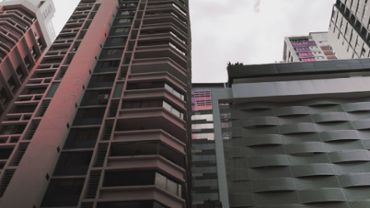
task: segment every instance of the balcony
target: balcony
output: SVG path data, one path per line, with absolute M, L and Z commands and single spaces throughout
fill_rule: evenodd
M 175 77 L 169 73 L 167 72 L 159 72 L 157 73 L 150 73 L 140 74 L 138 73 L 134 74 L 130 74 L 129 77 L 128 83 L 127 90 L 133 89 L 135 88 L 130 88 L 131 85 L 136 83 L 137 82 L 139 83 L 147 81 L 154 82 L 152 81 L 160 80 L 164 82 L 169 83 L 176 87 L 177 88 L 179 92 L 186 92 L 187 85 L 183 83 Z
M 70 131 L 65 143 L 64 148 L 65 149 L 89 149 L 94 148 L 94 147 L 96 143 L 99 131 L 99 128 L 72 128 Z
M 111 148 L 109 156 L 112 162 L 119 161 L 124 161 L 125 159 L 136 158 L 140 161 L 149 161 L 157 158 L 157 160 L 174 167 L 178 170 L 184 171 L 185 165 L 185 155 L 184 148 L 179 146 L 166 140 L 146 140 L 142 141 L 118 141 L 114 142 Z M 175 145 L 175 147 L 170 146 Z M 139 136 L 140 134 L 136 135 Z
M 162 130 L 138 130 L 136 131 L 117 131 L 114 133 L 113 140 L 116 142 L 126 142 L 147 141 L 161 141 L 162 143 L 172 147 L 175 150 L 181 153 L 185 153 L 185 149 L 186 147 L 185 143 L 184 143 L 177 138 Z
M 174 78 L 180 81 L 182 84 L 187 85 L 188 81 L 186 67 L 185 68 L 177 63 L 169 57 L 149 58 L 140 58 L 136 57 L 133 62 L 132 69 L 132 74 L 129 76 L 134 76 L 135 74 L 148 73 L 156 73 L 154 74 L 161 73 L 166 73 L 170 74 Z
M 111 200 L 118 201 L 116 200 L 122 201 L 155 200 L 171 208 L 184 207 L 184 201 L 182 198 L 182 185 L 170 179 L 161 173 L 152 170 L 130 171 L 125 171 L 118 170 L 114 171 L 107 171 L 104 178 L 103 187 L 100 192 L 100 199 L 106 201 Z
M 110 94 L 111 90 L 105 89 L 101 90 L 87 90 L 81 102 L 81 106 L 96 106 L 105 105 L 108 103 L 110 96 Z
M 149 97 L 154 98 L 160 98 L 169 100 L 173 103 L 184 112 L 186 109 L 184 102 L 179 96 L 181 96 L 181 95 L 177 93 L 176 95 L 172 94 L 171 92 L 164 88 L 156 88 L 152 89 L 144 89 L 130 90 L 126 90 L 124 100 L 144 99 Z
M 113 86 L 114 80 L 116 75 L 114 74 L 103 74 L 99 75 L 93 75 L 90 80 L 88 87 L 89 88 L 108 88 Z
M 174 33 L 176 35 L 180 37 L 180 39 L 182 39 L 186 40 L 187 38 L 185 34 L 187 33 L 187 30 L 184 30 L 172 23 L 158 23 L 160 24 L 155 23 L 157 24 L 152 24 L 144 25 L 140 34 L 142 36 L 158 33 L 163 33 L 157 31 L 166 31 L 166 32 L 170 31 Z
M 183 31 L 186 32 L 188 29 L 187 22 L 182 20 L 181 20 L 172 14 L 167 14 L 169 15 L 154 16 L 145 16 L 143 23 L 144 27 L 145 26 L 153 24 L 167 23 L 171 23 L 175 25 Z
M 185 180 L 185 169 L 184 169 L 165 158 L 161 156 L 153 155 L 145 155 L 143 156 L 123 156 L 109 157 L 107 161 L 107 168 L 112 169 L 123 169 L 121 168 L 128 169 L 157 169 L 171 175 L 177 179 L 183 181 Z
M 183 68 L 187 69 L 188 67 L 188 63 L 186 51 L 183 51 L 179 49 L 179 48 L 172 44 L 172 46 L 169 42 L 168 44 L 159 45 L 147 46 L 138 46 L 136 50 L 135 57 L 135 59 L 156 58 L 164 58 L 168 57 L 178 64 Z
M 102 121 L 104 115 L 105 109 L 105 107 L 100 107 L 98 108 L 80 108 L 79 111 L 78 111 L 74 121 L 74 125 L 100 125 Z
M 45 194 L 41 207 L 75 207 L 77 206 L 84 183 L 84 178 L 67 178 L 63 179 L 52 179 L 49 184 L 48 188 Z
M 156 108 L 145 108 L 140 109 L 120 110 L 119 115 L 117 127 L 116 131 L 125 131 L 148 130 L 161 129 L 167 132 L 173 136 L 180 139 L 182 141 L 186 141 L 186 130 L 185 121 L 177 117 L 173 114 L 162 107 Z
M 149 200 L 145 201 L 126 201 L 106 202 L 102 202 L 98 203 L 97 208 L 111 208 L 128 207 L 136 207 L 155 208 L 166 208 L 165 206 L 155 201 L 152 201 Z
M 60 155 L 59 160 L 54 171 L 54 175 L 57 176 L 71 176 L 86 175 L 92 155 L 92 151 L 80 151 L 76 152 L 70 151 L 68 152 L 64 152 Z

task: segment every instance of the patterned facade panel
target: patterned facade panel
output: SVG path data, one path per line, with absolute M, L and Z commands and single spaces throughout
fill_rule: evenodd
M 365 97 L 357 99 L 334 99 L 329 102 L 323 99 L 319 99 L 276 103 L 272 102 L 260 102 L 260 106 L 269 106 L 269 108 L 255 110 L 256 103 L 250 103 L 251 107 L 248 106 L 248 102 L 234 105 L 230 118 L 234 118 L 232 128 L 224 131 L 230 131 L 231 139 L 223 140 L 224 145 L 226 172 L 228 180 L 229 198 L 231 207 L 245 206 L 256 207 L 322 207 L 349 207 L 351 203 L 357 203 L 360 208 L 364 208 L 366 203 L 362 204 L 357 200 L 363 200 L 366 193 L 370 192 L 367 178 L 370 171 L 368 167 L 370 156 L 368 151 L 370 143 L 367 118 L 370 114 L 364 107 L 368 101 Z M 242 188 L 236 183 L 246 183 L 243 185 L 251 187 Z M 241 137 L 233 135 L 234 131 L 238 136 L 242 127 Z M 243 173 L 242 175 L 233 173 L 235 171 Z M 358 197 L 354 196 L 355 191 L 359 193 Z M 244 194 L 236 194 L 237 190 Z M 237 112 L 238 116 L 232 116 Z

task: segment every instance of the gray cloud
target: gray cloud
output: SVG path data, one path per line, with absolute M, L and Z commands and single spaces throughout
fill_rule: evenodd
M 261 0 L 256 0 L 255 4 L 254 5 L 254 11 L 257 13 L 261 12 L 260 11 Z
M 226 81 L 226 66 L 228 61 L 250 64 L 266 63 L 280 61 L 282 57 L 283 45 L 283 40 L 284 36 L 295 35 L 304 35 L 311 31 L 324 31 L 328 29 L 332 6 L 336 0 L 322 1 L 324 0 L 262 0 L 225 0 L 189 0 L 192 26 L 192 54 L 193 82 L 213 82 Z M 60 30 L 75 7 L 79 0 L 72 0 L 64 1 L 54 0 L 57 11 L 54 22 L 58 32 Z
M 285 36 L 296 35 L 306 35 L 312 31 L 324 31 L 328 29 L 332 6 L 336 0 L 323 1 L 319 0 L 256 0 L 252 1 L 242 0 L 192 0 L 190 4 L 193 46 L 193 82 L 209 82 L 226 81 L 226 65 L 228 61 L 237 62 L 243 62 L 247 64 L 255 64 L 277 62 L 281 61 L 283 50 L 283 41 Z

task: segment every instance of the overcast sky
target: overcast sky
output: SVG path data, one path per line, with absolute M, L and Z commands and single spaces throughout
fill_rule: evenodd
M 296 35 L 305 35 L 312 31 L 324 31 L 328 30 L 330 14 L 335 0 L 190 0 L 190 7 L 192 30 L 192 58 L 193 82 L 219 82 L 226 81 L 227 77 L 226 72 L 226 66 L 228 61 L 235 62 L 242 62 L 246 64 L 256 64 L 276 62 L 281 61 L 283 52 L 283 40 L 285 36 Z M 54 0 L 57 11 L 54 20 L 55 27 L 57 33 L 59 32 L 77 4 L 80 0 Z

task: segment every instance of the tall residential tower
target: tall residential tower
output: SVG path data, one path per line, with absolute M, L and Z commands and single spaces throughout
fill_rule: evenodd
M 191 118 L 192 126 L 192 163 L 192 208 L 206 208 L 210 207 L 215 208 L 221 208 L 222 206 L 219 196 L 218 181 L 216 161 L 216 147 L 214 139 L 213 109 L 212 102 L 212 90 L 226 87 L 224 83 L 197 83 L 192 85 L 192 120 Z
M 51 19 L 54 13 L 54 9 L 52 1 L 45 1 L 41 4 L 39 0 L 40 6 L 35 6 L 36 2 L 32 2 L 27 0 L 23 1 L 11 0 L 12 1 L 1 2 L 0 5 L 0 116 L 1 116 L 17 93 L 23 83 L 31 72 L 35 63 L 40 59 L 41 55 L 50 44 L 54 34 L 52 29 L 46 29 L 46 27 L 52 28 Z
M 328 39 L 334 50 L 336 54 L 339 59 L 364 58 L 370 58 L 370 2 L 367 0 L 337 0 L 333 8 L 332 16 L 330 22 L 329 35 Z
M 191 94 L 190 30 L 187 0 L 82 0 L 55 41 L 39 63 L 4 117 L 1 121 L 0 138 L 0 207 L 48 207 L 113 208 L 121 207 L 170 208 L 190 208 L 190 154 L 191 134 L 190 130 Z

